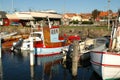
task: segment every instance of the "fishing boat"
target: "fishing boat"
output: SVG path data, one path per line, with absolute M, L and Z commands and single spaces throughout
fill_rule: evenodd
M 10 32 L 12 33 L 6 32 L 0 32 L 0 38 L 2 39 L 2 43 L 7 41 L 11 39 L 12 37 L 13 36 L 17 34 L 17 32 Z
M 68 39 L 71 37 L 71 36 L 66 37 L 67 36 L 60 36 L 59 33 L 59 26 L 52 26 L 50 22 L 49 18 L 47 18 L 48 24 L 48 26 L 46 26 L 42 27 L 42 31 L 43 35 L 42 40 L 36 41 L 35 40 L 33 44 L 34 50 L 34 54 L 37 56 L 49 56 L 59 54 L 64 50 L 68 50 L 69 47 L 72 41 L 76 39 L 79 40 L 80 40 L 80 37 L 75 35 L 73 38 L 73 35 L 71 40 Z
M 48 56 L 58 54 L 62 52 L 63 50 L 67 50 L 68 49 L 70 44 L 71 44 L 73 40 L 80 40 L 80 37 L 76 35 L 66 36 L 67 35 L 60 36 L 59 30 L 59 26 L 55 25 L 51 25 L 50 19 L 47 17 L 48 18 L 40 22 L 42 23 L 40 25 L 42 26 L 38 26 L 36 27 L 33 23 L 32 21 L 31 24 L 34 27 L 31 27 L 31 33 L 28 39 L 24 39 L 22 43 L 19 43 L 19 41 L 13 45 L 14 48 L 11 49 L 13 50 L 17 48 L 15 47 L 14 46 L 16 45 L 20 45 L 19 48 L 19 49 L 24 50 L 29 50 L 34 52 L 34 55 L 39 56 Z
M 103 80 L 108 80 L 108 79 L 112 80 L 116 79 L 120 79 L 120 24 L 116 23 L 118 24 L 113 23 L 111 34 L 109 41 L 109 45 L 108 42 L 102 43 L 98 45 L 93 49 L 91 50 L 90 54 L 91 60 L 90 60 L 92 64 L 92 66 L 94 70 L 98 75 L 102 77 Z
M 13 44 L 11 48 L 12 51 L 15 51 L 15 50 L 21 50 L 21 51 L 33 51 L 35 49 L 33 48 L 33 44 L 32 44 L 34 41 L 41 41 L 43 37 L 43 33 L 41 28 L 40 29 L 38 28 L 39 26 L 36 27 L 35 24 L 33 23 L 33 21 L 30 21 L 31 24 L 31 29 L 32 30 L 28 38 L 25 38 L 25 39 L 20 39 L 17 42 L 13 42 Z M 30 49 L 31 46 L 31 49 Z M 32 43 L 31 42 L 32 42 Z
M 43 38 L 38 36 L 42 36 L 42 32 L 34 32 L 30 34 L 29 38 L 23 40 L 22 44 L 20 48 L 22 50 L 26 50 L 24 51 L 28 50 L 26 51 L 30 50 L 31 42 L 31 40 L 36 41 L 38 41 L 43 40 L 41 39 Z M 33 45 L 31 50 L 33 51 L 34 50 Z

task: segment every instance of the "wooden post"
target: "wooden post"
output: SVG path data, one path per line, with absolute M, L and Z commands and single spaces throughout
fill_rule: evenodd
M 30 52 L 30 66 L 34 66 L 34 56 L 33 52 Z
M 2 57 L 2 53 L 1 49 L 2 49 L 1 37 L 0 35 L 0 59 Z
M 34 54 L 32 50 L 33 50 L 33 39 L 31 39 L 30 42 L 30 65 L 33 66 L 34 66 Z
M 72 76 L 75 77 L 77 76 L 77 72 L 78 68 L 77 70 L 78 66 L 78 44 L 79 46 L 78 41 L 75 40 L 73 43 L 73 47 L 72 60 Z

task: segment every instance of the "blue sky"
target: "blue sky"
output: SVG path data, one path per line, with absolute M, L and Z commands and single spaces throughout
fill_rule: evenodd
M 57 11 L 59 13 L 67 12 L 72 13 L 89 13 L 93 11 L 94 9 L 98 9 L 99 10 L 104 11 L 108 9 L 108 0 L 5 0 L 0 0 L 0 10 L 9 12 L 13 10 L 13 8 L 17 10 L 18 11 L 28 11 L 29 9 L 36 10 L 49 10 L 51 9 Z M 110 3 L 110 8 L 113 12 L 117 12 L 120 7 L 120 0 L 111 0 Z M 12 1 L 13 1 L 13 7 L 12 5 Z

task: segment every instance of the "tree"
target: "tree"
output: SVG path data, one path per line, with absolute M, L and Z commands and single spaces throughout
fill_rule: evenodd
M 111 15 L 113 12 L 112 10 L 108 10 Z
M 92 11 L 92 16 L 94 20 L 99 16 L 100 13 L 101 12 L 96 9 Z

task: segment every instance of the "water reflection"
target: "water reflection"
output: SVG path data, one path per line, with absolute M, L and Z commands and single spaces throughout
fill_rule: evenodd
M 40 57 L 35 57 L 35 66 L 33 67 L 31 67 L 31 80 L 33 80 L 33 78 L 36 79 L 38 79 L 38 71 L 39 73 L 39 79 L 42 80 L 53 80 L 53 78 L 59 75 L 59 67 L 61 63 L 62 55 L 57 55 L 55 56 Z
M 69 80 L 93 80 L 93 79 L 90 79 L 91 76 L 93 71 L 91 68 L 91 66 L 88 66 L 88 67 L 82 67 L 82 66 L 78 66 L 78 72 L 77 72 L 77 76 L 74 77 L 74 76 L 72 76 L 72 63 L 71 60 L 68 60 L 63 64 L 63 66 L 65 68 L 65 71 L 68 71 L 68 72 L 66 72 L 67 73 L 69 72 L 71 74 L 72 77 L 71 77 L 71 79 L 69 79 Z M 68 80 L 68 79 L 65 79 L 65 80 Z M 95 80 L 95 79 L 94 80 Z
M 2 60 L 0 58 L 0 80 L 3 80 L 3 75 L 2 64 Z
M 31 80 L 34 80 L 34 67 L 32 65 L 30 68 L 30 75 L 31 73 L 30 77 L 31 75 Z
M 78 69 L 78 73 L 77 77 L 72 77 L 71 68 L 71 62 L 67 62 L 63 64 L 62 63 L 61 55 L 42 57 L 35 57 L 35 66 L 31 67 L 30 66 L 30 53 L 28 52 L 24 52 L 20 54 L 13 54 L 10 52 L 5 52 L 2 57 L 2 60 L 0 62 L 0 80 L 4 79 L 2 80 L 102 80 L 99 78 L 95 79 L 96 75 L 94 74 L 92 75 L 93 71 L 91 68 L 91 66 L 87 67 L 88 68 L 80 67 Z M 93 77 L 92 79 L 91 76 Z

